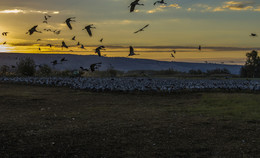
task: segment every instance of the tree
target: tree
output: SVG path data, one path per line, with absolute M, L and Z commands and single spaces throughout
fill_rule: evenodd
M 246 54 L 247 59 L 245 65 L 241 68 L 240 73 L 241 77 L 260 77 L 260 57 L 258 56 L 258 52 L 254 50 L 251 52 Z
M 35 74 L 36 70 L 35 65 L 36 67 L 34 60 L 32 58 L 28 57 L 27 57 L 23 59 L 19 59 L 21 60 L 17 63 L 17 72 L 22 75 L 25 76 L 33 76 Z

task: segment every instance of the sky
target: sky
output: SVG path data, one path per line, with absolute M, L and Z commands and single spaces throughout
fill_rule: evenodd
M 260 46 L 260 39 L 256 37 L 249 37 L 251 33 L 260 33 L 260 1 L 256 0 L 236 0 L 232 1 L 224 0 L 165 0 L 166 5 L 152 4 L 157 0 L 139 0 L 145 6 L 137 6 L 135 12 L 130 13 L 128 6 L 134 0 L 34 0 L 1 0 L 0 11 L 0 32 L 11 32 L 6 36 L 0 36 L 0 42 L 6 42 L 11 46 L 21 46 L 37 44 L 42 45 L 49 43 L 60 45 L 63 40 L 70 45 L 75 45 L 71 39 L 74 35 L 82 44 L 91 46 L 100 44 L 99 39 L 104 38 L 102 45 L 117 46 L 127 46 L 131 45 L 140 46 L 169 46 L 196 47 L 199 45 L 206 47 L 228 47 L 255 48 Z M 93 29 L 93 37 L 89 37 L 86 31 L 82 30 L 85 26 L 93 23 L 96 29 Z M 73 30 L 69 30 L 64 21 L 70 17 L 75 17 L 76 22 L 72 23 Z M 32 35 L 24 34 L 35 25 L 39 25 L 38 30 L 44 33 L 35 33 Z M 61 35 L 56 35 L 42 30 L 47 28 L 61 30 Z M 145 31 L 135 34 L 134 32 L 146 25 L 149 24 Z M 48 24 L 43 23 L 45 13 L 52 16 L 48 20 Z M 0 46 L 0 49 L 4 50 L 4 46 Z M 36 39 L 43 39 L 37 42 Z

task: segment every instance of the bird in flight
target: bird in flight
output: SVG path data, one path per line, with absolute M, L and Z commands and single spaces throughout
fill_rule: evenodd
M 101 44 L 103 42 L 103 38 L 101 38 L 100 40 Z
M 46 24 L 49 22 L 47 21 L 51 16 L 47 14 L 46 14 L 45 14 L 43 23 L 47 23 Z
M 57 35 L 59 35 L 61 31 L 62 30 L 54 30 L 53 33 Z
M 253 33 L 251 33 L 250 36 L 253 37 L 257 37 L 257 34 Z
M 10 32 L 2 32 L 3 37 L 4 36 L 8 36 L 6 35 Z
M 76 36 L 73 36 L 72 40 L 75 40 Z
M 33 26 L 31 29 L 30 28 L 26 34 L 30 33 L 28 34 L 31 35 L 35 32 L 42 33 L 41 31 L 37 31 L 36 28 L 39 26 L 37 25 Z
M 90 71 L 86 68 L 81 67 L 79 68 L 83 71 Z
M 171 52 L 171 57 L 175 58 L 175 57 Z
M 198 50 L 201 51 L 202 47 L 201 49 L 201 45 L 199 45 Z
M 99 50 L 106 48 L 104 46 L 100 46 L 95 49 L 95 53 L 97 53 L 100 58 L 101 56 L 101 51 Z
M 3 42 L 3 46 L 4 45 L 8 42 L 4 41 L 6 42 Z
M 68 61 L 64 56 L 60 61 L 62 62 L 67 61 Z
M 149 24 L 146 25 L 142 28 L 138 30 L 135 32 L 134 31 L 135 34 L 139 32 L 144 31 L 145 28 L 149 26 Z
M 54 66 L 55 65 L 58 64 L 57 60 L 55 60 L 51 62 Z
M 51 49 L 52 45 L 53 44 L 47 44 L 47 47 L 48 45 Z
M 135 1 L 131 3 L 128 7 L 130 7 L 130 13 L 133 12 L 134 12 L 136 4 L 137 5 L 143 5 L 145 4 L 141 4 L 137 3 L 139 2 L 139 0 L 135 0 Z
M 84 29 L 81 30 L 86 30 L 88 33 L 91 38 L 92 36 L 91 28 L 95 28 L 97 27 L 93 27 L 93 24 L 89 24 L 91 25 L 87 25 Z
M 66 23 L 70 30 L 72 30 L 71 22 L 75 22 L 74 18 L 75 20 L 75 17 L 71 17 L 67 19 L 66 19 L 65 23 Z
M 99 63 L 95 63 L 90 65 L 90 69 L 92 73 L 93 72 L 100 67 L 102 63 L 101 62 Z
M 135 54 L 134 52 L 134 48 L 131 46 L 129 46 L 130 52 L 128 56 L 138 55 L 140 54 Z
M 60 47 L 64 48 L 62 47 L 68 48 L 68 47 L 64 41 L 62 41 L 62 46 Z
M 37 39 L 36 41 L 39 42 L 37 41 L 41 41 L 41 39 Z
M 155 5 L 158 3 L 163 4 L 168 4 L 163 1 L 165 0 L 160 0 L 162 1 L 158 1 L 154 2 L 154 6 Z
M 83 49 L 85 49 L 84 45 L 82 44 L 80 48 Z

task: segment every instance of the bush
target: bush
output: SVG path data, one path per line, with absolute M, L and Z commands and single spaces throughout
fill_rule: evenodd
M 40 65 L 39 68 L 38 72 L 40 76 L 41 75 L 44 76 L 48 76 L 52 73 L 52 69 L 46 64 L 42 65 Z
M 35 74 L 36 70 L 36 68 L 34 67 L 36 67 L 35 63 L 33 59 L 29 57 L 25 57 L 27 58 L 20 59 L 18 63 L 17 64 L 17 73 L 21 75 L 28 76 L 33 76 Z
M 241 77 L 252 77 L 252 78 L 256 77 L 260 77 L 260 57 L 258 56 L 258 52 L 254 50 L 250 53 L 247 53 L 246 55 L 247 59 L 245 65 L 241 68 L 240 73 Z
M 231 74 L 229 70 L 225 68 L 221 69 L 219 69 L 207 70 L 207 74 L 209 75 L 220 74 Z
M 9 66 L 5 65 L 2 65 L 0 69 L 0 75 L 6 75 L 9 70 Z
M 189 69 L 189 74 L 196 75 L 200 75 L 204 73 L 199 69 L 197 70 L 192 70 L 194 69 L 190 70 Z

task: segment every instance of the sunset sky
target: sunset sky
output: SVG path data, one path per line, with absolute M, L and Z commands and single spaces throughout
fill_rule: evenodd
M 254 0 L 237 0 L 233 1 L 219 0 L 164 0 L 168 5 L 152 5 L 157 0 L 139 0 L 144 6 L 136 6 L 136 12 L 130 14 L 128 6 L 134 0 L 36 0 L 28 0 L 24 1 L 18 0 L 3 0 L 0 6 L 0 32 L 10 32 L 7 37 L 1 36 L 0 41 L 2 44 L 6 40 L 9 46 L 20 45 L 29 45 L 36 44 L 45 45 L 49 43 L 60 45 L 63 39 L 69 45 L 74 45 L 75 41 L 70 40 L 75 34 L 76 40 L 85 45 L 100 45 L 99 39 L 104 38 L 103 45 L 124 46 L 134 45 L 137 46 L 173 46 L 196 47 L 200 45 L 207 47 L 232 47 L 253 48 L 260 47 L 260 39 L 257 37 L 249 37 L 251 33 L 260 33 L 260 1 Z M 81 30 L 88 24 L 93 24 L 97 29 L 93 29 L 93 37 L 89 37 L 86 31 Z M 42 34 L 36 33 L 31 36 L 24 34 L 35 25 L 39 25 L 38 30 L 43 32 Z M 76 22 L 72 23 L 73 30 L 69 30 L 64 21 L 70 17 L 76 17 Z M 47 28 L 61 30 L 60 36 L 50 32 L 42 31 Z M 137 34 L 132 33 L 146 25 L 151 24 L 144 31 Z M 48 24 L 43 23 L 45 13 L 53 16 L 48 20 Z M 40 38 L 40 42 L 35 41 Z

